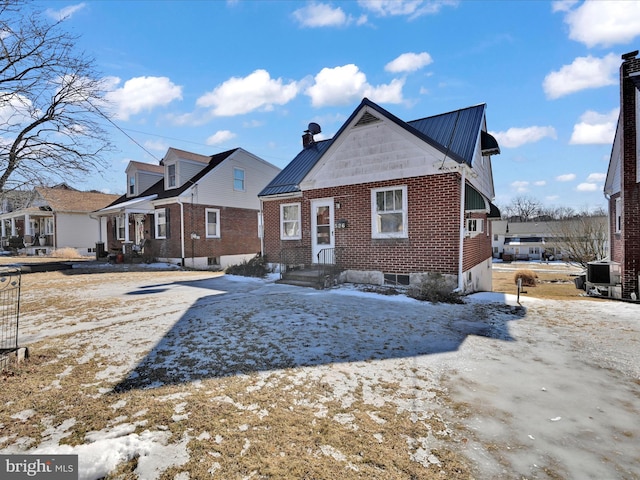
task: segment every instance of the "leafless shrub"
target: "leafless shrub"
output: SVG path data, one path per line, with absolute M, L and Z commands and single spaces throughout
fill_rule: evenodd
M 514 276 L 514 283 L 518 283 L 519 278 L 522 280 L 522 286 L 528 286 L 532 287 L 536 286 L 538 275 L 534 271 L 526 269 L 522 269 L 517 271 Z

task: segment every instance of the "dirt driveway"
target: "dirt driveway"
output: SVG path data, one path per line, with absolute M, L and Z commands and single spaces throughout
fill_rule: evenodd
M 640 478 L 640 450 L 640 306 L 610 301 L 546 301 L 522 298 L 523 309 L 501 294 L 480 294 L 469 297 L 464 305 L 425 304 L 404 297 L 366 293 L 349 286 L 324 292 L 276 284 L 272 282 L 196 272 L 148 270 L 135 272 L 77 268 L 73 271 L 23 275 L 21 342 L 30 346 L 32 359 L 3 377 L 0 453 L 31 452 L 78 453 L 82 478 L 200 479 L 207 478 L 486 478 L 593 479 Z

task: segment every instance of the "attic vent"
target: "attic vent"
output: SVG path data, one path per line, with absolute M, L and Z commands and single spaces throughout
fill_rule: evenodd
M 365 112 L 363 115 L 355 125 L 356 127 L 366 125 L 380 121 L 381 120 L 368 112 Z

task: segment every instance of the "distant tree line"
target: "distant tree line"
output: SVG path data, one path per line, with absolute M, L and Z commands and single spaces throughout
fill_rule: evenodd
M 501 208 L 501 219 L 521 222 L 540 221 L 546 221 L 575 219 L 585 217 L 598 217 L 605 216 L 608 214 L 603 207 L 597 207 L 593 209 L 584 208 L 579 211 L 571 207 L 553 206 L 545 206 L 538 200 L 532 197 L 524 196 L 514 197 L 509 204 Z

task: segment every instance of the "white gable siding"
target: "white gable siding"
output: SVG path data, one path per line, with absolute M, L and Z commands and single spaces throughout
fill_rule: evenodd
M 203 163 L 189 161 L 180 159 L 176 163 L 176 187 L 180 187 L 182 186 L 199 172 L 207 166 L 207 164 Z
M 300 186 L 303 190 L 336 186 L 356 184 L 441 173 L 438 169 L 444 159 L 443 153 L 420 140 L 391 121 L 385 119 L 380 122 L 364 126 L 353 127 L 345 131 L 326 153 L 321 160 L 309 173 Z
M 472 162 L 472 174 L 467 176 L 467 181 L 481 193 L 491 201 L 495 197 L 493 182 L 491 162 L 490 157 L 483 157 L 478 143 L 475 151 L 474 158 Z
M 194 189 L 194 201 L 200 204 L 252 209 L 259 210 L 260 204 L 257 194 L 279 173 L 280 169 L 254 156 L 243 150 L 238 150 L 210 172 L 198 182 L 198 187 Z M 245 180 L 245 191 L 234 191 L 233 171 L 235 167 L 244 170 Z

